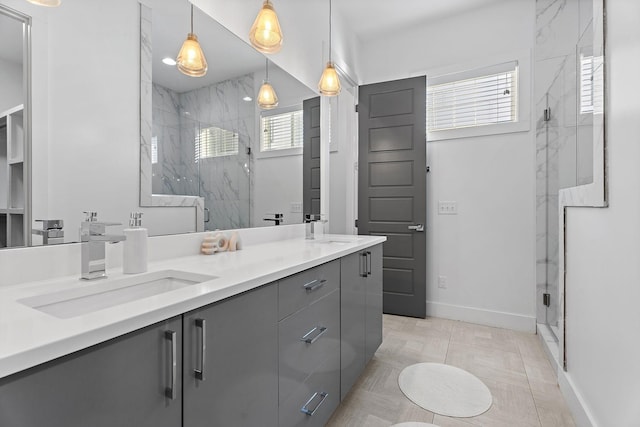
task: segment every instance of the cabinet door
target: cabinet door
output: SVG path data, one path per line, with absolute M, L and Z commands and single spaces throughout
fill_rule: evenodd
M 341 258 L 341 393 L 341 401 L 345 397 L 365 367 L 365 325 L 366 313 L 365 309 L 366 273 L 366 252 L 359 252 Z
M 383 328 L 382 321 L 383 299 L 383 270 L 382 266 L 383 262 L 382 244 L 379 244 L 367 250 L 369 260 L 367 268 L 368 274 L 366 286 L 366 322 L 365 345 L 366 363 L 371 359 L 382 342 L 382 332 Z
M 184 318 L 184 334 L 185 338 L 184 355 L 184 427 L 210 426 L 276 426 L 278 421 L 277 288 L 273 283 L 186 314 Z
M 120 426 L 143 427 L 174 427 L 181 425 L 181 384 L 180 369 L 172 379 L 172 366 L 175 359 L 176 366 L 181 366 L 181 317 L 177 317 L 106 342 L 0 380 L 0 425 L 4 427 L 107 427 Z M 174 383 L 175 401 L 168 397 L 167 389 Z M 172 343 L 168 331 L 175 332 Z

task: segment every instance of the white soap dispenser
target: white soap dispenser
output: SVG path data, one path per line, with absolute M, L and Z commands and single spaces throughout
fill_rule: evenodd
M 133 212 L 130 214 L 129 227 L 123 231 L 126 238 L 124 243 L 123 260 L 123 272 L 126 274 L 142 273 L 147 271 L 147 247 L 148 233 L 146 228 L 142 228 L 142 212 Z

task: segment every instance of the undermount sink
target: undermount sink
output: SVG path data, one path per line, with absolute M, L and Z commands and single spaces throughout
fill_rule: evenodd
M 94 282 L 77 282 L 77 287 L 62 291 L 25 298 L 17 301 L 29 307 L 62 319 L 70 318 L 133 301 L 161 294 L 214 279 L 216 276 L 205 275 L 174 270 L 164 270 L 139 275 Z

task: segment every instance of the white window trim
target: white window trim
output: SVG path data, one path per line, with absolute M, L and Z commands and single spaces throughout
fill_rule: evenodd
M 421 73 L 416 73 L 415 76 L 422 75 L 438 77 L 447 74 L 452 74 L 490 67 L 497 64 L 518 61 L 518 101 L 517 122 L 512 122 L 438 131 L 432 132 L 427 131 L 427 142 L 431 142 L 463 138 L 494 135 L 521 132 L 526 132 L 530 130 L 532 72 L 531 71 L 531 50 L 521 50 L 488 57 L 469 62 L 435 69 L 431 69 Z
M 255 160 L 262 159 L 293 156 L 303 156 L 303 147 L 298 147 L 285 149 L 265 151 L 261 151 L 261 137 L 260 133 L 261 123 L 261 118 L 303 110 L 303 104 L 297 104 L 290 106 L 261 111 L 258 117 L 257 132 L 257 148 L 255 151 Z

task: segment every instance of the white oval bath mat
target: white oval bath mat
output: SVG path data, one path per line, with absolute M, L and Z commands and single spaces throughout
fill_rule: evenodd
M 479 378 L 464 370 L 448 365 L 436 363 L 418 363 L 403 369 L 398 378 L 398 383 L 402 392 L 412 401 L 426 410 L 442 415 L 454 417 L 472 417 L 486 412 L 492 404 L 492 396 L 487 386 Z

